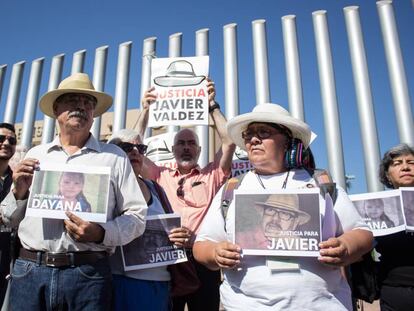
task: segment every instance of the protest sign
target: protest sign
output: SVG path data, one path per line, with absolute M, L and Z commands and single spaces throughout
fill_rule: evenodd
M 360 215 L 373 232 L 374 236 L 382 236 L 405 230 L 405 225 L 400 197 L 400 190 L 392 190 L 390 191 L 374 192 L 370 193 L 351 195 L 350 196 Z
M 146 156 L 148 158 L 158 166 L 162 166 L 167 167 L 172 169 L 176 169 L 177 165 L 172 150 L 173 143 L 174 141 L 175 133 L 165 133 L 145 138 L 144 143 L 148 146 Z
M 400 187 L 399 189 L 401 193 L 401 201 L 403 208 L 407 231 L 414 231 L 414 187 Z
M 303 189 L 271 191 L 265 190 L 261 193 L 254 193 L 244 190 L 235 189 L 234 243 L 240 246 L 246 255 L 281 256 L 319 257 L 319 244 L 321 240 L 321 224 L 320 213 L 323 202 L 319 195 L 319 189 L 313 189 Z
M 83 220 L 104 223 L 107 219 L 107 212 L 110 176 L 111 168 L 109 167 L 62 164 L 41 164 L 39 168 L 34 174 L 26 211 L 26 216 L 45 218 L 62 219 L 67 219 L 65 212 L 70 211 L 82 218 Z
M 247 155 L 247 152 L 243 150 L 239 147 L 237 146 L 235 151 L 233 155 L 231 171 L 231 176 L 234 177 L 248 172 L 249 171 L 253 169 L 253 166 L 250 162 Z
M 209 56 L 198 56 L 200 57 L 160 58 L 156 58 L 152 60 L 151 67 L 151 81 L 157 95 L 156 101 L 150 105 L 148 127 L 156 127 L 170 125 L 208 125 L 209 116 L 208 111 L 209 105 L 208 101 L 207 82 L 206 78 L 209 70 Z
M 144 233 L 139 237 L 128 244 L 121 247 L 121 252 L 125 271 L 144 269 L 173 264 L 187 261 L 186 253 L 184 248 L 175 246 L 168 238 L 169 232 L 174 228 L 180 227 L 180 216 L 176 214 L 163 214 L 159 215 L 146 216 L 146 227 Z

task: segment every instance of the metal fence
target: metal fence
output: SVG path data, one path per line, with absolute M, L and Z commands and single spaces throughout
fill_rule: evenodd
M 368 191 L 378 191 L 383 190 L 376 173 L 380 159 L 379 144 L 363 36 L 358 6 L 344 7 L 344 13 L 355 87 L 363 147 L 367 187 Z M 334 178 L 341 187 L 346 187 L 343 150 L 330 39 L 326 11 L 320 10 L 312 13 L 313 27 L 315 39 L 329 168 Z M 385 0 L 376 3 L 384 45 L 400 141 L 414 145 L 414 129 L 410 101 L 392 2 Z M 301 78 L 301 72 L 295 15 L 281 16 L 283 34 L 289 105 L 292 115 L 300 119 L 305 120 Z M 232 118 L 239 113 L 239 87 L 237 26 L 233 23 L 223 26 L 223 43 L 225 94 L 225 109 L 227 118 Z M 256 94 L 256 104 L 271 102 L 270 92 L 266 20 L 253 20 L 252 25 Z M 131 59 L 131 42 L 126 42 L 119 45 L 117 69 L 115 85 L 113 131 L 126 127 L 127 102 Z M 32 62 L 26 96 L 21 144 L 27 147 L 31 146 L 41 78 L 45 59 L 40 57 Z M 25 61 L 13 64 L 5 108 L 4 122 L 15 123 L 25 65 Z M 143 39 L 141 83 L 141 97 L 150 84 L 151 59 L 156 57 L 156 37 Z M 96 48 L 94 60 L 93 81 L 97 90 L 104 91 L 108 51 L 108 45 Z M 62 77 L 62 71 L 65 54 L 55 55 L 51 61 L 48 90 L 56 89 Z M 196 55 L 209 55 L 209 29 L 201 29 L 196 32 Z M 199 136 L 203 152 L 200 158 L 200 166 L 208 163 L 209 131 L 207 126 L 201 126 L 196 129 Z M 169 38 L 169 57 L 179 57 L 182 53 L 182 33 L 174 33 Z M 54 119 L 44 116 L 42 143 L 52 141 L 55 132 Z M 71 72 L 83 72 L 86 52 L 82 50 L 73 54 Z M 96 137 L 100 137 L 101 119 L 96 117 L 91 131 Z M 6 73 L 7 65 L 0 65 L 0 100 Z M 175 133 L 179 127 L 171 126 L 166 131 Z M 145 135 L 152 135 L 149 129 Z

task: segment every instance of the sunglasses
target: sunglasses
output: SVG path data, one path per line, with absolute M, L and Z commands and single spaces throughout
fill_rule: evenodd
M 16 145 L 17 141 L 17 139 L 15 137 L 7 135 L 0 135 L 0 143 L 2 143 L 7 139 L 10 145 Z
M 177 188 L 176 195 L 179 197 L 184 197 L 184 193 L 183 186 L 185 181 L 185 177 L 181 178 L 178 182 L 178 186 L 180 187 Z
M 283 134 L 290 137 L 292 135 L 289 135 L 289 130 L 283 127 L 279 126 L 275 124 L 271 124 L 270 127 L 260 127 L 254 130 L 248 129 L 242 132 L 242 138 L 246 141 L 250 141 L 253 137 L 257 137 L 261 140 L 270 138 L 272 135 L 279 134 Z
M 136 148 L 140 154 L 144 155 L 146 153 L 148 146 L 143 144 L 134 144 L 126 142 L 123 142 L 119 144 L 119 146 L 120 148 L 127 153 L 131 152 L 134 148 Z

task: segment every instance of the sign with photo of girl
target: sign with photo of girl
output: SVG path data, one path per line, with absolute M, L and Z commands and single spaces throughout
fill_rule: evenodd
M 389 190 L 391 191 L 386 191 L 352 195 L 349 196 L 353 202 L 361 216 L 372 231 L 375 236 L 381 236 L 390 234 L 405 230 L 406 229 L 400 197 L 400 190 Z
M 67 219 L 65 212 L 68 211 L 72 212 L 85 220 L 102 223 L 106 222 L 109 190 L 110 172 L 110 167 L 99 167 L 63 164 L 41 164 L 39 170 L 35 171 L 26 211 L 27 216 L 46 218 L 63 219 Z

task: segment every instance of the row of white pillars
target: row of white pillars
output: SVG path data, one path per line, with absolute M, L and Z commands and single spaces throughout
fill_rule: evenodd
M 380 155 L 371 91 L 358 7 L 344 7 L 344 11 L 355 85 L 363 146 L 368 191 L 381 191 L 382 186 L 377 179 L 377 171 Z M 316 11 L 312 13 L 318 63 L 329 166 L 330 171 L 339 185 L 345 187 L 345 174 L 338 108 L 326 11 Z M 395 109 L 400 140 L 409 144 L 414 145 L 414 131 L 410 101 L 393 9 L 391 0 L 384 0 L 377 3 Z M 297 118 L 305 120 L 300 67 L 299 52 L 294 15 L 282 16 L 283 37 L 290 112 Z M 238 114 L 239 106 L 237 36 L 237 24 L 228 24 L 223 27 L 223 33 L 226 115 L 228 120 Z M 252 24 L 256 94 L 256 104 L 271 102 L 270 90 L 265 20 L 255 20 Z M 114 104 L 114 115 L 113 132 L 125 127 L 131 51 L 132 42 L 124 42 L 119 47 Z M 40 58 L 32 62 L 26 101 L 22 139 L 23 144 L 30 147 L 42 70 L 44 59 Z M 4 116 L 4 122 L 14 123 L 19 99 L 25 62 L 13 64 Z M 141 79 L 141 98 L 150 85 L 151 60 L 156 54 L 156 38 L 152 37 L 144 40 Z M 97 90 L 104 91 L 108 47 L 104 46 L 96 49 L 93 80 Z M 64 54 L 53 57 L 49 78 L 48 90 L 56 89 L 61 79 L 64 58 Z M 202 29 L 196 32 L 196 55 L 208 55 L 208 29 Z M 180 57 L 182 53 L 182 33 L 175 33 L 169 37 L 169 57 Z M 208 160 L 208 127 L 196 127 L 204 152 L 199 160 L 203 166 Z M 55 131 L 55 120 L 45 116 L 42 143 L 52 141 Z M 84 68 L 86 51 L 82 50 L 74 53 L 71 72 L 83 72 Z M 100 118 L 96 118 L 92 130 L 93 134 L 99 138 L 101 122 Z M 7 66 L 0 67 L 0 98 L 4 82 Z M 178 127 L 170 126 L 167 132 L 176 132 Z

